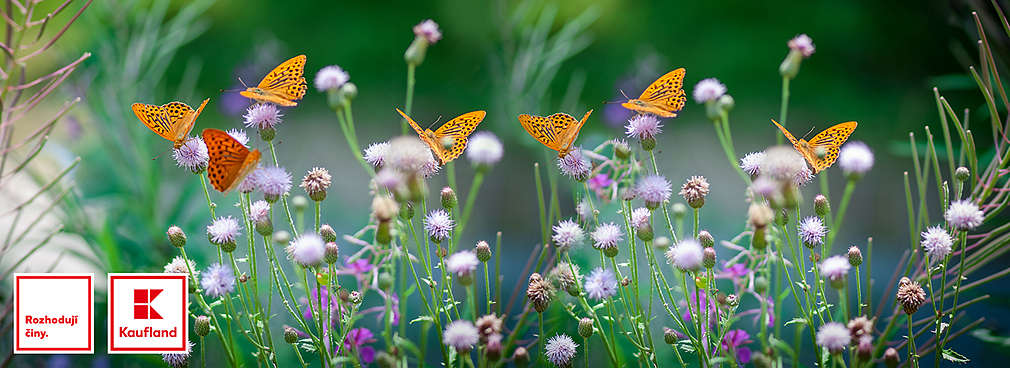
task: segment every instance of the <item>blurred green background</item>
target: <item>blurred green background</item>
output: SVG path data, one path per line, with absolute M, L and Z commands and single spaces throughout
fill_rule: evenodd
M 70 229 L 109 253 L 94 262 L 111 272 L 158 272 L 173 253 L 163 236 L 168 225 L 179 224 L 198 240 L 209 222 L 198 179 L 181 169 L 165 153 L 168 145 L 142 127 L 129 110 L 128 103 L 212 100 L 195 128 L 239 128 L 246 101 L 222 90 L 240 88 L 239 77 L 251 85 L 281 61 L 300 53 L 308 55 L 306 74 L 311 90 L 297 108 L 284 110 L 285 121 L 279 129 L 278 156 L 297 181 L 312 166 L 325 166 L 336 177 L 323 211 L 325 221 L 344 234 L 367 224 L 367 176 L 354 162 L 324 97 L 311 86 L 318 69 L 335 64 L 347 70 L 360 91 L 353 105 L 361 148 L 399 134 L 401 124 L 393 109 L 404 105 L 406 74 L 403 52 L 413 39 L 411 26 L 429 17 L 439 23 L 444 38 L 429 48 L 425 62 L 418 67 L 413 116 L 419 122 L 443 121 L 468 111 L 487 108 L 489 116 L 482 126 L 505 140 L 506 159 L 489 173 L 463 245 L 504 232 L 504 261 L 519 268 L 539 238 L 532 172 L 533 161 L 556 171 L 552 156 L 525 134 L 514 119 L 518 113 L 550 114 L 560 110 L 578 116 L 588 109 L 596 109 L 580 138 L 586 148 L 623 133 L 621 110 L 602 103 L 638 93 L 660 74 L 685 66 L 687 94 L 700 79 L 714 77 L 725 83 L 737 103 L 730 117 L 738 155 L 773 145 L 778 133 L 768 119 L 778 118 L 781 78 L 777 68 L 787 52 L 786 41 L 801 32 L 810 35 L 818 48 L 793 82 L 788 125 L 796 136 L 853 119 L 861 124 L 850 140 L 866 141 L 876 152 L 877 165 L 858 187 L 839 241 L 861 245 L 871 235 L 883 261 L 873 263 L 885 272 L 894 268 L 885 261 L 907 247 L 904 204 L 900 200 L 902 171 L 910 169 L 908 133 L 938 121 L 931 88 L 937 85 L 956 108 L 977 108 L 981 102 L 973 83 L 963 75 L 976 56 L 970 9 L 991 6 L 984 2 L 908 1 L 801 2 L 789 1 L 736 2 L 608 1 L 534 2 L 498 1 L 345 2 L 341 1 L 103 1 L 95 2 L 57 47 L 68 59 L 88 50 L 96 53 L 63 93 L 83 96 L 86 107 L 76 109 L 60 140 L 67 150 L 85 158 L 76 174 L 82 215 L 97 206 L 102 214 Z M 676 186 L 692 174 L 708 176 L 713 192 L 703 213 L 702 226 L 723 240 L 736 234 L 745 216 L 744 187 L 726 161 L 702 106 L 690 100 L 679 118 L 666 121 L 658 146 L 661 169 Z M 964 353 L 975 356 L 995 349 L 963 337 Z M 237 214 L 230 201 L 212 192 L 222 214 Z M 533 42 L 537 22 L 547 25 L 548 41 Z M 521 276 L 507 273 L 504 285 L 506 296 Z M 457 164 L 461 183 L 469 185 L 469 166 Z M 523 54 L 531 44 L 544 45 L 547 52 Z M 990 39 L 999 50 L 1006 50 L 1006 39 L 996 36 Z M 32 365 L 44 358 L 19 357 L 15 363 Z M 142 364 L 125 358 L 115 358 L 112 366 Z M 834 188 L 840 189 L 841 175 L 829 170 Z M 429 185 L 436 191 L 445 180 L 442 174 Z M 522 63 L 541 65 L 540 69 L 521 68 Z M 1005 304 L 988 307 L 1005 314 Z M 573 215 L 569 201 L 564 201 L 566 215 Z M 1005 324 L 989 324 L 994 329 L 1006 331 Z

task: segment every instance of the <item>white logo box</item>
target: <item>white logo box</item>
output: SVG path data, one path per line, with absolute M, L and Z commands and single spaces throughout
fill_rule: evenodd
M 188 351 L 188 282 L 186 274 L 159 273 L 108 273 L 108 287 L 109 291 L 108 314 L 109 325 L 108 338 L 108 354 L 147 354 L 184 353 Z
M 13 343 L 15 354 L 94 354 L 93 273 L 15 273 L 13 281 L 14 285 L 14 313 L 15 317 Z

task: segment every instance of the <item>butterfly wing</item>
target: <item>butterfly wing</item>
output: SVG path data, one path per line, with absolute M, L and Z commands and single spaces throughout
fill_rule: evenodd
M 798 140 L 785 128 L 774 120 L 771 120 L 781 131 L 784 135 L 794 146 L 797 150 L 801 150 L 801 148 Z
M 663 117 L 676 117 L 678 112 L 685 106 L 687 99 L 686 94 L 683 89 L 683 81 L 686 71 L 684 68 L 678 68 L 664 75 L 655 81 L 642 93 L 638 99 L 629 100 L 621 105 L 631 110 L 645 113 L 649 113 Z
M 562 151 L 560 137 L 554 127 L 554 123 L 550 117 L 545 117 L 526 114 L 520 114 L 518 119 L 523 128 L 534 138 L 541 143 L 546 146 L 561 153 Z
M 233 189 L 250 173 L 256 168 L 261 155 L 258 150 L 250 150 L 225 132 L 217 129 L 205 129 L 202 134 L 204 140 L 208 148 L 209 160 L 207 171 L 211 184 L 216 190 L 225 193 Z
M 828 168 L 837 160 L 841 146 L 849 137 L 853 133 L 857 126 L 857 122 L 853 121 L 849 121 L 835 125 L 823 131 L 815 136 L 809 141 L 809 145 L 814 153 L 815 161 L 811 163 L 816 173 Z M 817 155 L 816 152 L 822 148 L 825 150 L 823 156 Z
M 587 121 L 593 110 L 589 110 L 580 121 L 575 122 L 574 118 L 569 115 L 561 113 L 552 115 L 552 117 L 557 116 L 559 120 L 555 125 L 558 129 L 562 129 L 560 133 L 563 139 L 561 140 L 562 144 L 562 152 L 567 153 L 571 148 L 578 136 L 581 129 Z
M 485 111 L 480 110 L 467 113 L 453 119 L 437 129 L 434 133 L 435 138 L 440 143 L 445 137 L 449 137 L 453 138 L 453 145 L 446 150 L 442 152 L 441 159 L 443 164 L 453 160 L 460 156 L 463 152 L 468 142 L 468 137 L 483 120 L 486 115 Z
M 197 110 L 193 110 L 186 104 L 178 102 L 173 102 L 163 106 L 168 109 L 170 118 L 177 122 L 173 126 L 172 134 L 175 138 L 176 145 L 184 143 L 194 126 L 197 118 L 209 101 L 209 98 L 204 100 Z M 177 106 L 173 107 L 168 105 L 181 104 L 181 109 Z M 173 109 L 181 111 L 173 114 Z M 180 116 L 176 119 L 174 115 Z
M 275 68 L 263 78 L 256 88 L 250 88 L 239 93 L 243 96 L 260 101 L 270 102 L 283 106 L 293 106 L 297 105 L 296 101 L 301 99 L 307 91 L 307 85 L 304 77 L 305 55 L 299 55 L 284 62 Z
M 410 125 L 414 131 L 418 134 L 419 138 L 429 146 L 440 164 L 444 164 L 444 151 L 441 143 L 432 138 L 429 134 L 430 130 L 425 130 L 411 118 L 403 112 L 397 108 L 396 110 Z
M 170 117 L 168 112 L 165 106 L 161 106 L 139 103 L 134 103 L 131 107 L 138 119 L 148 128 L 160 136 L 166 139 L 174 142 L 176 138 L 173 134 L 173 121 Z

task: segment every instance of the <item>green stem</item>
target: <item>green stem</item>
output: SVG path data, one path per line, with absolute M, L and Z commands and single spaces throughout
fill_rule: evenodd
M 790 94 L 790 78 L 783 75 L 782 86 L 781 98 L 780 113 L 780 118 L 779 123 L 784 127 L 786 126 L 789 100 Z M 776 144 L 779 145 L 783 144 L 784 137 L 780 134 L 776 134 Z
M 416 65 L 408 62 L 407 65 L 407 79 L 405 103 L 404 110 L 407 115 L 411 115 L 415 83 L 415 73 Z M 401 135 L 407 135 L 408 130 L 406 118 L 401 121 Z

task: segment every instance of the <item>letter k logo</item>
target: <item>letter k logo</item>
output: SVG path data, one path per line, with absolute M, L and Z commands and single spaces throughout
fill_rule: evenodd
M 163 289 L 134 289 L 134 319 L 164 319 L 150 304 L 156 297 L 162 293 Z

